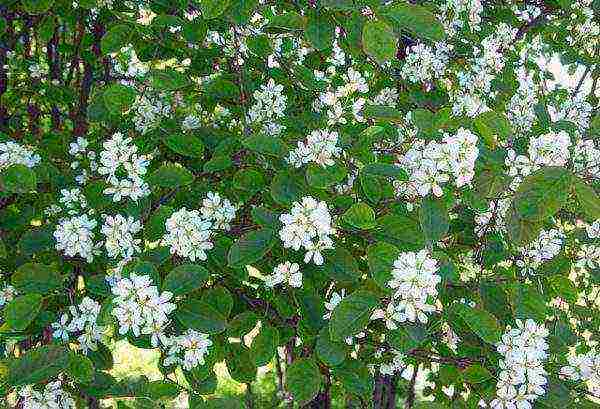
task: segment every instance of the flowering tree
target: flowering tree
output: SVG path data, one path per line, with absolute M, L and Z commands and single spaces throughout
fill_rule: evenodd
M 191 408 L 221 408 L 226 403 L 211 395 L 216 388 L 215 363 L 224 361 L 232 378 L 250 385 L 264 364 L 277 373 L 280 408 L 330 408 L 334 389 L 349 408 L 442 408 L 600 408 L 600 199 L 600 122 L 598 96 L 600 69 L 600 2 L 596 0 L 487 1 L 263 0 L 4 0 L 0 6 L 0 187 L 1 341 L 0 382 L 4 404 L 24 408 L 98 408 L 102 398 L 127 398 L 120 407 L 155 407 L 185 391 Z M 137 347 L 159 350 L 162 380 L 116 380 L 109 371 L 114 361 L 108 346 L 123 338 Z M 546 61 L 559 57 L 564 71 L 578 73 L 572 87 L 554 80 Z M 250 387 L 245 405 L 254 407 Z M 417 399 L 417 380 L 425 385 Z

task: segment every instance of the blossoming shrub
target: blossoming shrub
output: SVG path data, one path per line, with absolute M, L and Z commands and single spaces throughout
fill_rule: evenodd
M 262 365 L 277 373 L 280 407 L 330 408 L 333 392 L 351 408 L 417 408 L 600 408 L 600 198 L 600 121 L 598 99 L 600 68 L 600 2 L 589 0 L 504 1 L 250 0 L 6 0 L 0 6 L 0 258 L 2 271 L 0 388 L 4 404 L 24 408 L 97 408 L 103 399 L 116 399 L 122 407 L 157 407 L 185 391 L 190 408 L 221 408 L 226 403 L 213 396 L 217 383 L 213 365 L 224 362 L 232 379 L 251 385 Z M 162 380 L 113 378 L 110 345 L 119 340 L 159 351 Z M 564 72 L 577 73 L 572 84 L 555 81 L 546 62 L 559 57 Z M 244 405 L 254 407 L 250 387 Z M 425 387 L 416 397 L 417 378 Z

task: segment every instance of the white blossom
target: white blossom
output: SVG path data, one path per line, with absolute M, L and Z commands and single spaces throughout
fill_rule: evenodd
M 326 249 L 333 249 L 333 242 L 330 236 L 335 232 L 332 226 L 332 222 L 330 213 L 326 203 L 322 201 L 320 202 L 309 196 L 303 198 L 301 202 L 294 202 L 290 213 L 284 214 L 280 216 L 280 220 L 283 224 L 283 228 L 279 231 L 279 236 L 282 241 L 285 248 L 291 248 L 297 251 L 302 248 L 306 250 L 304 261 L 308 264 L 312 259 L 315 265 L 322 265 L 324 260 L 321 252 Z
M 184 207 L 171 215 L 165 222 L 166 233 L 162 240 L 163 244 L 170 247 L 171 254 L 176 254 L 182 257 L 188 258 L 192 261 L 199 260 L 207 260 L 206 250 L 213 249 L 213 243 L 210 241 L 211 237 L 211 222 L 201 217 L 200 212 L 196 210 L 189 211 Z

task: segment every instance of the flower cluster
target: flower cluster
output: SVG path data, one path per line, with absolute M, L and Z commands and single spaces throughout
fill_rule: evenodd
M 298 142 L 297 148 L 289 153 L 288 162 L 296 167 L 300 167 L 308 163 L 312 162 L 324 167 L 334 165 L 336 157 L 340 155 L 342 149 L 337 146 L 338 140 L 338 133 L 325 130 L 313 130 L 308 136 L 305 141 Z
M 204 218 L 212 223 L 212 227 L 213 229 L 229 231 L 231 227 L 230 223 L 234 220 L 236 212 L 236 208 L 228 199 L 223 197 L 218 192 L 208 192 L 206 198 L 202 200 L 202 205 L 200 212 Z
M 560 372 L 562 376 L 574 381 L 584 381 L 591 395 L 599 396 L 600 392 L 600 354 L 593 350 L 583 354 L 577 354 L 568 357 L 568 365 L 562 367 Z
M 210 240 L 211 236 L 211 222 L 202 217 L 198 210 L 188 210 L 184 207 L 171 215 L 165 222 L 166 233 L 162 240 L 163 244 L 170 247 L 171 254 L 176 254 L 182 257 L 188 258 L 192 261 L 199 260 L 207 260 L 206 250 L 213 249 L 213 244 Z
M 29 149 L 13 141 L 8 141 L 0 143 L 0 171 L 13 165 L 20 164 L 32 168 L 41 162 L 41 157 L 37 154 L 34 153 Z
M 41 391 L 36 390 L 32 385 L 27 385 L 20 389 L 18 394 L 21 399 L 22 397 L 22 409 L 74 409 L 77 407 L 75 401 L 71 395 L 62 388 L 61 381 L 48 382 Z
M 269 135 L 278 135 L 286 128 L 282 125 L 277 123 L 276 120 L 284 117 L 284 112 L 286 108 L 287 97 L 283 93 L 283 86 L 275 83 L 274 79 L 269 79 L 266 85 L 262 85 L 260 89 L 255 91 L 253 95 L 255 99 L 255 103 L 249 109 L 248 114 L 250 122 L 262 125 L 262 131 Z
M 114 307 L 111 313 L 117 318 L 119 327 L 119 334 L 133 333 L 137 338 L 141 334 L 149 335 L 153 346 L 157 347 L 166 337 L 164 331 L 169 321 L 169 315 L 176 309 L 176 305 L 168 301 L 173 297 L 171 293 L 167 291 L 160 293 L 148 275 L 137 275 L 131 272 L 130 276 L 116 280 L 111 289 L 115 297 L 113 301 Z
M 103 193 L 113 196 L 113 201 L 118 202 L 127 197 L 136 201 L 141 198 L 147 196 L 150 192 L 148 184 L 142 178 L 146 174 L 148 164 L 150 157 L 147 155 L 142 155 L 138 154 L 138 149 L 130 137 L 124 137 L 122 133 L 117 132 L 108 140 L 103 143 L 103 149 L 100 154 L 99 161 L 98 173 L 107 177 L 108 186 Z
M 90 350 L 94 351 L 97 350 L 97 343 L 101 341 L 107 329 L 97 323 L 101 307 L 99 303 L 88 297 L 84 297 L 79 305 L 73 305 L 69 307 L 69 313 L 63 313 L 57 322 L 52 323 L 53 337 L 61 340 L 65 342 L 69 341 L 71 336 L 75 334 L 80 349 L 85 355 Z
M 321 252 L 326 249 L 333 249 L 333 241 L 330 236 L 336 232 L 332 226 L 332 219 L 326 202 L 319 201 L 309 196 L 303 198 L 301 202 L 294 202 L 290 213 L 287 213 L 280 216 L 280 220 L 284 225 L 278 234 L 285 248 L 291 248 L 297 251 L 302 248 L 306 250 L 304 262 L 309 263 L 312 259 L 315 265 L 319 265 L 323 264 L 324 260 Z
M 133 237 L 143 229 L 141 223 L 130 216 L 126 217 L 118 214 L 114 216 L 108 215 L 103 215 L 104 219 L 104 224 L 102 225 L 101 232 L 105 237 L 105 247 L 109 257 L 114 258 L 118 257 L 123 258 L 130 258 L 136 252 L 140 251 L 141 240 Z
M 0 290 L 0 308 L 3 307 L 15 298 L 17 294 L 17 290 L 11 285 L 7 284 L 4 284 L 2 288 Z
M 406 380 L 411 380 L 415 369 L 414 365 L 406 363 L 406 355 L 403 353 L 393 348 L 390 352 L 392 356 L 390 361 L 381 363 L 379 367 L 379 372 L 384 375 L 393 375 L 397 372 L 400 372 L 401 377 Z
M 75 181 L 81 185 L 85 184 L 89 177 L 88 170 L 81 166 L 83 161 L 89 161 L 90 170 L 97 171 L 96 152 L 88 149 L 89 143 L 87 139 L 82 137 L 77 137 L 75 141 L 69 144 L 69 154 L 75 159 L 71 163 L 71 169 L 81 169 L 79 175 L 75 176 Z
M 146 95 L 138 95 L 134 104 L 134 116 L 133 120 L 136 130 L 142 134 L 143 134 L 156 127 L 162 118 L 167 117 L 171 112 L 171 105 L 166 101 L 166 97 L 163 93 L 154 97 Z
M 532 273 L 541 266 L 544 261 L 550 260 L 560 253 L 564 239 L 564 233 L 557 229 L 553 229 L 549 230 L 542 230 L 537 239 L 530 243 L 525 247 L 521 248 L 522 259 L 518 260 L 516 264 L 522 269 L 522 273 L 525 274 Z
M 412 195 L 416 192 L 419 196 L 426 196 L 431 192 L 438 197 L 443 195 L 442 185 L 449 181 L 452 175 L 455 179 L 455 185 L 459 188 L 470 183 L 474 175 L 474 166 L 479 153 L 477 136 L 464 128 L 460 128 L 455 135 L 446 135 L 441 142 L 431 141 L 426 144 L 420 139 L 400 160 L 400 165 L 409 171 L 409 180 L 405 183 L 396 185 L 399 194 Z
M 501 340 L 497 345 L 497 351 L 504 357 L 500 362 L 500 369 L 499 380 L 497 384 L 497 397 L 490 403 L 491 409 L 499 409 L 524 407 L 531 407 L 533 401 L 545 394 L 544 386 L 547 382 L 547 373 L 543 365 L 547 357 L 548 346 L 546 339 L 548 332 L 544 325 L 537 324 L 534 320 L 529 319 L 524 322 L 520 320 L 516 320 L 517 328 L 508 327 Z
M 449 55 L 451 48 L 447 43 L 436 43 L 434 47 L 421 43 L 415 45 L 408 48 L 406 57 L 401 72 L 402 77 L 409 81 L 416 83 L 428 83 L 444 76 L 449 59 Z
M 265 282 L 266 287 L 274 287 L 280 284 L 285 284 L 291 287 L 300 288 L 302 285 L 302 273 L 298 264 L 287 261 L 288 262 L 281 263 L 276 266 L 272 274 L 266 277 Z
M 181 364 L 184 369 L 190 370 L 199 365 L 204 365 L 205 361 L 205 357 L 208 353 L 209 347 L 213 344 L 208 335 L 189 328 L 185 333 L 179 336 L 170 338 L 167 343 L 168 349 L 167 355 L 163 365 L 168 366 L 176 364 Z
M 97 225 L 97 221 L 89 218 L 86 214 L 78 216 L 74 216 L 60 220 L 54 232 L 54 237 L 56 241 L 56 246 L 57 250 L 62 251 L 69 257 L 74 257 L 78 255 L 84 258 L 89 262 L 92 262 L 94 256 L 97 252 L 97 247 L 94 241 L 94 234 L 93 230 Z
M 361 73 L 350 66 L 346 73 L 341 77 L 344 84 L 337 87 L 332 87 L 328 90 L 319 94 L 319 98 L 314 101 L 313 106 L 314 110 L 318 112 L 324 111 L 328 120 L 327 122 L 328 126 L 333 126 L 337 124 L 347 124 L 349 119 L 358 122 L 366 121 L 362 115 L 362 110 L 367 100 L 359 94 L 365 94 L 369 91 L 369 87 L 365 79 Z M 331 82 L 331 78 L 326 78 L 323 73 L 323 80 L 327 82 Z M 335 68 L 328 72 L 333 76 L 336 73 Z M 317 78 L 321 77 L 320 73 Z
M 380 314 L 381 318 L 385 318 L 388 328 L 395 326 L 394 321 L 401 322 L 409 321 L 427 323 L 428 319 L 427 314 L 436 310 L 434 303 L 437 297 L 437 286 L 441 281 L 441 277 L 436 273 L 438 269 L 437 261 L 430 257 L 428 250 L 424 249 L 417 253 L 413 252 L 401 253 L 394 262 L 392 273 L 392 279 L 386 284 L 393 290 L 392 299 L 386 311 Z

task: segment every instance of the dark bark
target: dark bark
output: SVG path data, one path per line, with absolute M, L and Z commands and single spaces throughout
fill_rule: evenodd
M 59 80 L 60 76 L 60 63 L 58 51 L 59 35 L 57 26 L 52 37 L 47 44 L 47 58 L 49 66 L 49 77 L 51 82 Z M 61 113 L 56 103 L 53 103 L 51 107 L 51 115 L 52 129 L 55 131 L 60 131 L 61 127 Z

